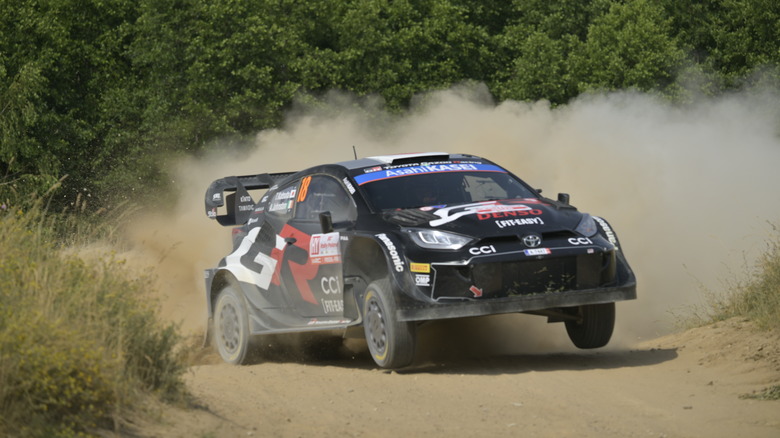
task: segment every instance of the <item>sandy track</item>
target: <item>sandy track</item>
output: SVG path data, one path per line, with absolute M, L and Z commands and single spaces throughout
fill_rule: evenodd
M 780 437 L 780 401 L 763 401 L 739 397 L 780 382 L 780 342 L 777 337 L 754 332 L 745 322 L 732 321 L 661 338 L 629 348 L 598 352 L 576 351 L 540 354 L 485 354 L 475 357 L 450 356 L 444 361 L 427 360 L 399 373 L 377 370 L 365 354 L 347 355 L 339 360 L 317 362 L 281 361 L 238 367 L 218 363 L 194 366 L 186 379 L 198 407 L 190 410 L 164 408 L 160 417 L 162 423 L 137 425 L 136 436 L 203 437 L 237 437 L 241 436 L 284 437 L 322 436 L 327 437 L 357 436 L 374 437 L 420 436 L 661 437 Z

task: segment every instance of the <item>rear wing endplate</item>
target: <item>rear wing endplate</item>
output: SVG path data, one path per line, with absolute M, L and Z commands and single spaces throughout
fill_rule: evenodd
M 248 190 L 255 190 L 268 189 L 284 178 L 294 174 L 294 172 L 269 174 L 269 173 L 241 176 L 231 176 L 219 179 L 211 183 L 206 192 L 205 201 L 205 207 L 207 216 L 212 219 L 216 219 L 222 226 L 230 226 L 243 224 L 247 222 L 251 213 L 255 207 L 255 203 Z M 226 214 L 218 215 L 218 207 L 226 206 Z

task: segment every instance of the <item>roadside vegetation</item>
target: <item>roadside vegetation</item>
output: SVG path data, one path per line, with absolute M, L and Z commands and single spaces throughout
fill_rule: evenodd
M 736 275 L 732 278 L 725 280 L 725 293 L 708 291 L 705 293 L 706 305 L 693 308 L 690 317 L 684 325 L 699 326 L 736 317 L 748 320 L 756 324 L 760 329 L 780 332 L 780 274 L 780 229 L 774 228 L 773 235 L 769 237 L 766 243 L 766 248 L 753 267 L 747 267 L 743 276 Z
M 742 278 L 738 277 L 728 280 L 726 293 L 707 292 L 706 306 L 694 308 L 691 316 L 685 323 L 689 326 L 700 326 L 726 320 L 732 318 L 740 318 L 753 323 L 761 330 L 780 334 L 780 229 L 774 228 L 774 234 L 767 242 L 765 251 L 757 260 L 754 267 L 746 269 L 747 274 Z M 773 385 L 757 393 L 744 395 L 743 397 L 767 400 L 780 400 L 780 385 Z
M 775 237 L 767 243 L 767 248 L 757 262 L 755 268 L 751 271 L 746 279 L 732 284 L 728 293 L 724 295 L 713 295 L 710 300 L 711 313 L 710 317 L 711 321 L 718 321 L 733 317 L 740 317 L 745 318 L 755 323 L 763 329 L 780 331 L 780 233 L 776 231 Z
M 69 214 L 47 214 L 41 202 L 34 202 L 24 207 L 3 205 L 0 211 L 0 410 L 0 437 L 64 437 L 89 436 L 99 429 L 119 429 L 138 400 L 150 396 L 169 400 L 181 398 L 185 392 L 181 378 L 185 368 L 184 358 L 179 348 L 180 339 L 175 326 L 161 323 L 155 312 L 155 303 L 148 290 L 151 280 L 135 276 L 126 269 L 122 260 L 108 256 L 90 264 L 62 246 L 63 227 L 78 222 Z M 71 228 L 69 232 L 85 233 L 86 228 Z

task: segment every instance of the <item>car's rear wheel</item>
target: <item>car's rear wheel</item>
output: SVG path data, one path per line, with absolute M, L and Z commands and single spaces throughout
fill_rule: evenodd
M 613 333 L 615 318 L 615 303 L 599 304 L 585 305 L 572 309 L 572 314 L 577 318 L 565 321 L 566 330 L 570 339 L 576 347 L 583 349 L 591 349 L 605 346 L 609 341 Z
M 400 322 L 396 320 L 396 306 L 390 283 L 387 279 L 373 282 L 367 287 L 363 302 L 363 322 L 366 340 L 373 360 L 382 368 L 401 368 L 409 365 L 413 362 L 416 342 L 416 327 L 413 322 Z
M 216 303 L 214 313 L 213 331 L 215 347 L 225 362 L 238 365 L 247 363 L 250 340 L 248 318 L 244 296 L 232 286 L 227 286 L 219 293 Z

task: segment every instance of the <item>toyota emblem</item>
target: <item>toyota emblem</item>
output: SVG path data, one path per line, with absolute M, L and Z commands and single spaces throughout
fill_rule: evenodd
M 534 248 L 538 247 L 541 243 L 541 239 L 538 235 L 532 234 L 530 234 L 523 237 L 522 240 L 525 245 L 530 248 Z

